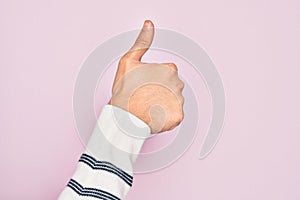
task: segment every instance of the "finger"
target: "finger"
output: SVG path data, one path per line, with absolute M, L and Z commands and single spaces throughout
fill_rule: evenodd
M 178 69 L 176 65 L 177 64 L 171 63 L 163 63 L 161 64 L 173 70 L 178 71 Z
M 183 90 L 185 85 L 183 81 L 179 79 L 177 86 L 182 93 Z
M 154 27 L 153 23 L 149 20 L 146 20 L 134 44 L 127 54 L 129 55 L 129 59 L 131 59 L 137 61 L 141 61 L 142 56 L 143 56 L 150 47 L 153 40 L 154 34 Z

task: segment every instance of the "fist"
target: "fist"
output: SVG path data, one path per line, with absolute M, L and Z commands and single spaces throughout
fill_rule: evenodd
M 172 63 L 147 63 L 141 62 L 142 57 L 150 47 L 154 36 L 154 25 L 150 20 L 145 21 L 142 29 L 132 48 L 120 59 L 112 90 L 112 96 L 109 103 L 113 105 L 121 108 L 131 113 L 139 118 L 149 125 L 152 133 L 158 133 L 170 130 L 176 127 L 183 119 L 183 107 L 184 99 L 182 95 L 182 91 L 184 87 L 184 83 L 179 79 L 177 66 Z

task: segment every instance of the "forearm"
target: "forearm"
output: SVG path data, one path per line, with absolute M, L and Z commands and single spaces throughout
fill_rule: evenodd
M 142 146 L 145 138 L 150 135 L 150 128 L 141 120 L 129 113 L 116 107 L 107 104 L 103 109 L 85 151 L 82 155 L 78 163 L 77 169 L 68 184 L 59 197 L 59 200 L 74 199 L 124 199 L 131 187 L 133 179 L 133 165 Z M 127 135 L 130 134 L 135 134 L 139 133 L 143 138 L 138 138 Z

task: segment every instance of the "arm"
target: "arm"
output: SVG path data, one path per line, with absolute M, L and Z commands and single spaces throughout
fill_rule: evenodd
M 80 158 L 76 171 L 67 186 L 61 194 L 58 200 L 81 199 L 103 199 L 111 200 L 124 199 L 132 184 L 133 165 L 142 146 L 145 139 L 152 133 L 158 133 L 173 129 L 183 120 L 183 105 L 184 99 L 181 93 L 184 86 L 183 82 L 179 79 L 176 65 L 172 63 L 152 64 L 141 62 L 141 58 L 149 48 L 152 42 L 154 34 L 154 27 L 151 21 L 146 21 L 134 45 L 120 60 L 112 90 L 112 97 L 108 105 L 103 108 L 96 126 L 85 151 Z
M 124 199 L 132 184 L 133 179 L 132 168 L 141 147 L 145 139 L 129 137 L 125 131 L 138 132 L 146 137 L 150 135 L 150 128 L 142 121 L 133 115 L 117 107 L 110 105 L 105 105 L 98 119 L 98 123 L 93 132 L 85 151 L 80 158 L 75 173 L 60 196 L 58 200 L 77 199 L 120 199 Z M 117 122 L 114 116 L 118 116 L 121 123 Z M 122 146 L 122 150 L 118 148 Z M 131 131 L 127 129 L 130 127 Z

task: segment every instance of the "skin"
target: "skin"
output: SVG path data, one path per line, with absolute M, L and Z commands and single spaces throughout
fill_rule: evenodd
M 182 91 L 184 87 L 184 83 L 179 79 L 177 66 L 173 63 L 145 63 L 141 61 L 142 57 L 150 47 L 154 36 L 154 25 L 150 20 L 146 20 L 132 48 L 120 59 L 114 81 L 112 91 L 112 97 L 109 103 L 113 105 L 124 109 L 141 119 L 150 126 L 152 133 L 160 133 L 166 131 L 171 130 L 180 124 L 184 117 L 183 108 L 184 99 L 182 95 Z

